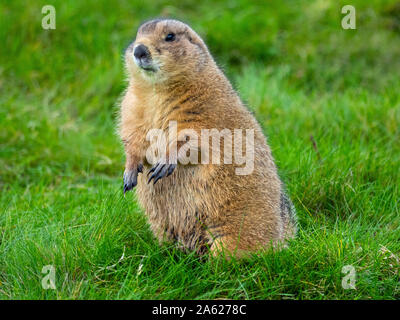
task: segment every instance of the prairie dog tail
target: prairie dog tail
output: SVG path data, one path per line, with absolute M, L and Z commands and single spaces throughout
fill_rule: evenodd
M 281 195 L 281 200 L 280 198 L 281 203 L 280 206 L 281 212 L 281 216 L 283 220 L 284 232 L 284 239 L 289 239 L 295 236 L 295 235 L 297 231 L 297 219 L 295 207 L 287 195 L 285 191 L 286 190 L 282 190 Z

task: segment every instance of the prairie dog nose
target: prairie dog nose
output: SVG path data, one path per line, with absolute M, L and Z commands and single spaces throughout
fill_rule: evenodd
M 145 45 L 141 44 L 137 46 L 134 51 L 134 56 L 139 60 L 150 57 L 150 53 L 148 49 Z

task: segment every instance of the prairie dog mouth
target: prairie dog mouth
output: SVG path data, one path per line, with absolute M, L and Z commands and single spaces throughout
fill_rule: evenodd
M 152 72 L 156 72 L 158 68 L 154 65 L 152 60 L 148 61 L 146 61 L 140 60 L 135 57 L 134 60 L 136 65 L 143 70 Z

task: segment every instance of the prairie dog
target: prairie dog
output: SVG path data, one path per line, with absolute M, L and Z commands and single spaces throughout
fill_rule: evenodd
M 283 244 L 296 233 L 296 222 L 294 208 L 283 190 L 271 152 L 261 128 L 255 118 L 244 105 L 226 77 L 216 64 L 201 37 L 187 25 L 179 21 L 170 19 L 156 19 L 140 25 L 135 41 L 130 44 L 125 53 L 125 62 L 128 78 L 128 85 L 121 104 L 119 132 L 125 148 L 126 160 L 124 176 L 124 192 L 136 187 L 138 201 L 146 213 L 152 230 L 159 241 L 174 241 L 187 250 L 194 250 L 201 254 L 209 252 L 213 255 L 218 255 L 242 257 L 263 248 Z M 243 164 L 207 161 L 202 162 L 215 146 L 202 146 L 207 139 L 200 135 L 203 129 L 216 129 L 224 138 L 231 138 L 235 130 L 252 132 L 253 138 L 248 144 L 246 139 L 250 133 L 237 144 L 252 149 L 253 165 L 248 174 L 238 174 L 238 168 L 242 168 Z M 165 148 L 165 154 L 154 154 L 149 161 L 149 151 L 151 144 L 148 135 L 153 128 L 167 133 L 167 140 L 158 145 Z M 194 157 L 200 159 L 198 163 L 181 164 L 189 152 L 181 152 L 185 144 L 195 150 Z M 199 135 L 201 143 L 195 145 L 190 135 L 178 141 L 177 136 L 186 131 Z M 219 159 L 223 159 L 227 152 L 224 148 L 228 142 L 221 143 Z M 172 134 L 167 130 L 175 123 L 176 132 Z M 172 152 L 174 146 L 177 151 Z

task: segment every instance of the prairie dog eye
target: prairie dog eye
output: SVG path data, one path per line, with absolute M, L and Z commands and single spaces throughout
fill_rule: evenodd
M 175 39 L 175 35 L 174 33 L 170 33 L 165 37 L 165 41 L 170 42 L 174 41 Z

